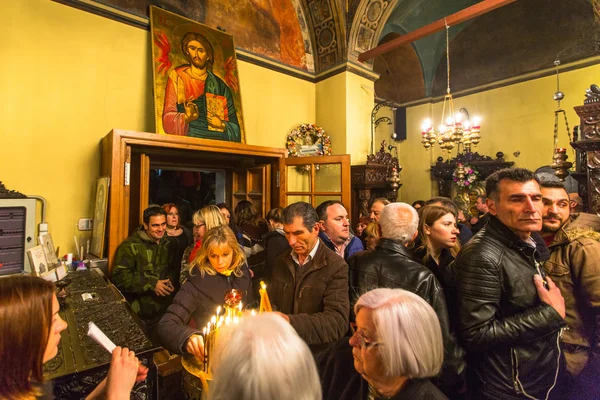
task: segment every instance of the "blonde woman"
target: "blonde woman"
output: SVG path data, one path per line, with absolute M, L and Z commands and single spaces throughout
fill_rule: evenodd
M 193 243 L 187 247 L 183 254 L 181 261 L 181 266 L 180 283 L 183 284 L 189 276 L 190 264 L 198 255 L 198 253 L 202 245 L 202 240 L 208 230 L 216 227 L 228 225 L 226 220 L 217 206 L 211 205 L 203 208 L 194 213 L 193 218 Z
M 192 317 L 196 327 L 202 327 L 206 325 L 218 307 L 224 303 L 224 292 L 235 289 L 242 293 L 242 300 L 245 305 L 254 302 L 251 286 L 251 280 L 249 271 L 245 264 L 245 257 L 242 249 L 239 245 L 232 230 L 226 226 L 220 226 L 207 231 L 202 241 L 202 247 L 197 257 L 190 265 L 190 277 L 182 286 L 180 290 L 158 324 L 157 331 L 162 345 L 170 351 L 180 354 L 189 353 L 198 357 L 203 357 L 203 346 L 199 330 L 187 325 Z

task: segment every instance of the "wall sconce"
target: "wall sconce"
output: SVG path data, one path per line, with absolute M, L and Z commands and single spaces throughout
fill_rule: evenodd
M 394 106 L 393 102 L 386 100 L 375 105 L 372 111 L 371 116 L 371 135 L 370 150 L 370 154 L 374 154 L 374 136 L 376 127 L 380 124 L 384 122 L 388 125 L 392 125 L 393 121 L 388 117 L 384 117 L 376 118 L 378 111 L 383 107 L 388 107 L 394 112 L 396 111 L 396 107 Z M 396 136 L 395 132 L 392 136 L 394 138 L 395 134 Z

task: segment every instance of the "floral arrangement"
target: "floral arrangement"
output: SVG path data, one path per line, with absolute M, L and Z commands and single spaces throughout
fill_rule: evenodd
M 467 164 L 463 165 L 459 163 L 453 173 L 453 180 L 459 188 L 470 188 L 477 181 L 479 173 L 476 169 Z
M 324 129 L 313 124 L 301 124 L 290 132 L 287 136 L 286 145 L 289 157 L 298 157 L 312 155 L 317 155 L 319 156 L 332 154 L 330 137 L 326 134 Z M 308 148 L 314 146 L 312 153 L 302 148 Z

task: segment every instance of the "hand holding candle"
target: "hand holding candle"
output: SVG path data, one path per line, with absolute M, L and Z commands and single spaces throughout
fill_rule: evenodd
M 186 351 L 194 356 L 199 359 L 204 359 L 205 354 L 204 351 L 204 341 L 203 336 L 197 334 L 193 334 L 188 340 L 186 346 Z

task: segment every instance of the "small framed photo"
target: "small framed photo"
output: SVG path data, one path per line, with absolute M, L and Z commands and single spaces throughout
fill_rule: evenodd
M 39 239 L 39 245 L 42 246 L 43 250 L 45 254 L 48 265 L 48 270 L 55 267 L 59 263 L 58 259 L 56 255 L 56 249 L 53 242 L 51 234 L 49 232 L 40 234 Z
M 27 255 L 29 259 L 32 270 L 31 273 L 37 276 L 41 276 L 49 271 L 48 262 L 44 251 L 43 246 L 39 245 L 31 248 L 27 250 Z

